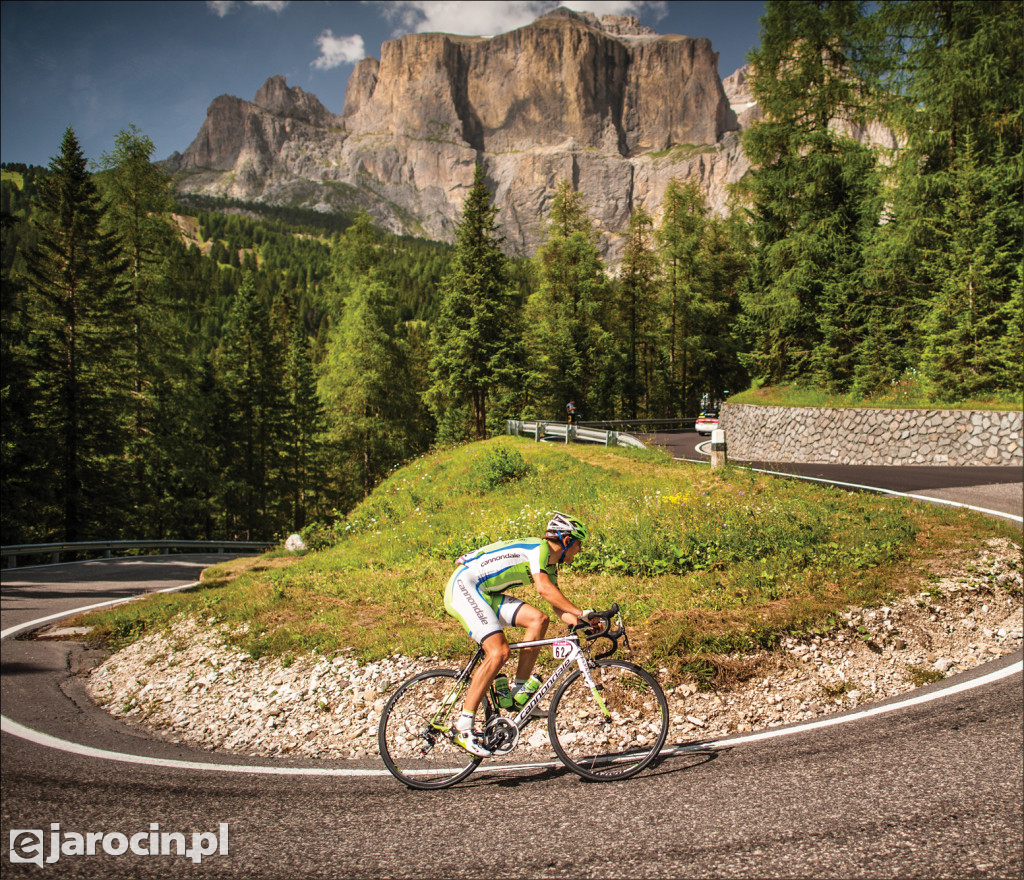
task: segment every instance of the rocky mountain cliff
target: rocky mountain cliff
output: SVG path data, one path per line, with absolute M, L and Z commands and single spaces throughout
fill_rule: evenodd
M 271 77 L 250 102 L 224 95 L 214 100 L 198 136 L 185 152 L 166 160 L 180 191 L 327 209 L 363 206 L 386 229 L 450 241 L 477 161 L 481 162 L 495 195 L 508 252 L 530 254 L 543 239 L 546 212 L 559 181 L 567 179 L 582 192 L 614 261 L 632 210 L 641 204 L 656 217 L 669 179 L 697 180 L 715 211 L 726 210 L 727 187 L 748 169 L 737 134 L 756 114 L 741 70 L 722 83 L 717 70 L 718 56 L 707 39 L 658 34 L 629 17 L 580 14 L 562 8 L 518 30 L 490 38 L 416 33 L 383 44 L 381 59 L 365 58 L 357 64 L 348 83 L 342 116 L 330 113 L 315 96 L 288 86 L 282 76 Z

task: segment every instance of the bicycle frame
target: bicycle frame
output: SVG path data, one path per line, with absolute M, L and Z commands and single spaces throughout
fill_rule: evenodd
M 562 645 L 569 645 L 569 652 L 562 662 L 511 720 L 512 724 L 521 731 L 532 717 L 532 712 L 546 694 L 551 691 L 564 676 L 575 662 L 602 712 L 607 717 L 608 711 L 590 672 L 588 657 L 583 650 L 578 633 L 571 633 L 557 638 L 512 643 L 508 644 L 511 651 L 529 648 Z M 472 676 L 473 671 L 485 654 L 481 646 L 456 680 L 455 694 L 459 693 Z M 496 707 L 498 701 L 492 700 Z
M 664 744 L 670 719 L 666 695 L 654 677 L 635 664 L 622 660 L 603 660 L 616 652 L 620 638 L 629 641 L 616 603 L 609 610 L 597 612 L 559 637 L 510 643 L 510 651 L 551 649 L 557 666 L 523 705 L 502 705 L 492 683 L 482 696 L 484 750 L 493 757 L 506 757 L 519 745 L 521 733 L 534 718 L 546 718 L 547 737 L 559 760 L 579 776 L 594 781 L 630 778 L 651 764 Z M 485 756 L 462 755 L 452 715 L 486 652 L 480 647 L 461 670 L 431 669 L 415 675 L 402 684 L 385 705 L 377 731 L 382 757 L 390 773 L 413 789 L 444 789 L 469 776 Z M 603 637 L 612 643 L 611 650 L 601 652 L 592 646 Z M 552 694 L 547 712 L 536 711 L 539 703 Z M 540 747 L 531 739 L 529 749 Z M 431 754 L 440 745 L 438 756 Z

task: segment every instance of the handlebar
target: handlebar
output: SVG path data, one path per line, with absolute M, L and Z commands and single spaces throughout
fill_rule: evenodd
M 599 612 L 591 612 L 590 621 L 577 624 L 570 627 L 570 631 L 579 635 L 582 640 L 591 641 L 601 638 L 606 638 L 613 642 L 612 649 L 599 655 L 595 659 L 599 660 L 616 652 L 618 648 L 618 640 L 625 637 L 627 649 L 629 645 L 623 621 L 619 613 L 619 607 L 616 602 L 608 610 Z M 612 629 L 612 618 L 618 618 L 618 628 Z M 592 628 L 595 620 L 600 621 L 600 628 L 596 630 Z

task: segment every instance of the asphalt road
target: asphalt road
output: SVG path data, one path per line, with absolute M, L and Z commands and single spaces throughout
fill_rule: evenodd
M 761 469 L 853 485 L 870 486 L 976 506 L 1021 517 L 1024 512 L 1024 475 L 1017 467 L 960 467 L 926 466 L 902 467 L 814 464 L 744 461 L 730 458 L 731 463 Z M 698 447 L 710 441 L 708 436 L 690 432 L 637 435 L 644 441 L 664 447 L 676 458 L 699 461 L 708 459 L 708 454 Z
M 19 724 L 67 742 L 144 759 L 197 762 L 191 767 L 140 764 L 53 748 L 5 731 L 1 750 L 3 876 L 96 877 L 1021 877 L 1024 858 L 1021 835 L 1024 740 L 1020 652 L 942 683 L 943 688 L 996 669 L 1010 673 L 985 685 L 871 717 L 853 713 L 846 723 L 810 729 L 797 725 L 773 739 L 722 741 L 667 758 L 638 778 L 619 784 L 588 784 L 564 770 L 539 769 L 504 775 L 477 774 L 456 788 L 432 793 L 406 791 L 373 761 L 325 763 L 229 758 L 146 739 L 90 703 L 75 672 L 95 660 L 77 644 L 6 637 L 0 647 L 4 728 Z M 207 560 L 162 558 L 149 561 L 113 560 L 3 572 L 0 615 L 4 631 L 29 621 L 138 590 L 148 591 L 193 581 Z M 151 834 L 180 833 L 201 861 L 176 854 L 108 854 L 135 835 L 145 853 Z M 313 768 L 313 776 L 228 772 L 228 765 L 278 770 Z M 75 854 L 75 834 L 101 834 L 95 855 Z M 11 858 L 34 858 L 39 840 L 44 866 Z

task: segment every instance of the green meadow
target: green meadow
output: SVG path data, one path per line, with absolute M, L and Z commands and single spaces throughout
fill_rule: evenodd
M 540 535 L 552 509 L 576 513 L 592 532 L 573 565 L 560 571 L 559 586 L 580 607 L 604 608 L 617 601 L 625 613 L 634 657 L 650 669 L 667 669 L 671 680 L 690 672 L 705 686 L 786 636 L 830 628 L 846 606 L 881 604 L 897 595 L 924 590 L 933 576 L 973 557 L 984 538 L 1004 534 L 1017 537 L 1008 526 L 965 512 L 760 475 L 738 468 L 679 463 L 662 451 L 557 445 L 503 437 L 427 454 L 393 471 L 347 518 L 305 530 L 310 549 L 299 555 L 280 550 L 258 558 L 235 560 L 207 570 L 199 587 L 178 594 L 154 596 L 77 620 L 93 626 L 92 638 L 116 649 L 185 613 L 217 627 L 227 623 L 228 639 L 252 656 L 278 655 L 286 665 L 298 654 L 350 651 L 367 661 L 395 653 L 457 661 L 467 657 L 472 643 L 443 609 L 442 592 L 458 555 L 493 540 Z M 536 595 L 522 597 L 544 607 Z
M 836 394 L 814 386 L 785 385 L 754 387 L 728 398 L 730 403 L 766 406 L 830 408 L 923 409 L 1021 411 L 1024 399 L 1019 389 L 1014 391 L 991 392 L 987 395 L 945 399 L 932 393 L 920 379 L 915 377 L 906 377 L 871 395 L 853 393 Z

